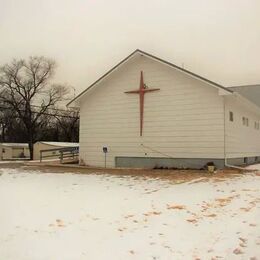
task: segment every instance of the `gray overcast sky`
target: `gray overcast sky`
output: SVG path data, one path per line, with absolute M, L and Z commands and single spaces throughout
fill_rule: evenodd
M 213 80 L 228 86 L 232 85 L 260 83 L 260 0 L 162 0 L 158 1 L 150 0 L 84 0 L 0 0 L 0 64 L 8 62 L 13 58 L 26 58 L 31 55 L 43 55 L 55 59 L 59 65 L 56 78 L 60 82 L 75 86 L 78 93 L 135 49 L 138 48 L 179 65 L 184 63 L 185 68 Z

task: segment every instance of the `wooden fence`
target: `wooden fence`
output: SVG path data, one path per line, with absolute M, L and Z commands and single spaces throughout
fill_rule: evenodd
M 40 162 L 45 159 L 48 158 L 55 158 L 60 159 L 60 163 L 64 163 L 64 159 L 70 159 L 74 161 L 78 159 L 79 151 L 79 147 L 66 147 L 64 148 L 58 148 L 50 149 L 40 150 Z M 56 153 L 57 152 L 59 153 Z M 53 154 L 50 154 L 51 153 Z

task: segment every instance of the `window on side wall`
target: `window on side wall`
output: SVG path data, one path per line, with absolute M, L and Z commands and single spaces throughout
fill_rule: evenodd
M 230 111 L 229 114 L 229 121 L 233 122 L 234 120 L 234 116 L 232 111 Z
M 249 126 L 249 119 L 245 117 L 242 117 L 242 122 L 244 126 Z
M 259 122 L 255 122 L 255 129 L 258 130 L 259 130 L 260 127 Z

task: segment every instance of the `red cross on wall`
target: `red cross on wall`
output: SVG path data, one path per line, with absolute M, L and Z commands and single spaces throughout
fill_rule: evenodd
M 159 88 L 152 89 L 146 88 L 148 87 L 144 84 L 143 75 L 143 71 L 141 71 L 140 82 L 140 84 L 139 89 L 130 91 L 126 91 L 125 93 L 134 94 L 139 94 L 140 112 L 140 136 L 142 136 L 143 129 L 143 125 L 144 109 L 144 99 L 145 93 L 150 92 L 152 92 L 160 90 Z

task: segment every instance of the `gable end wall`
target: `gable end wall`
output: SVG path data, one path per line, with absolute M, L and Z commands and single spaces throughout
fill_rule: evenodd
M 167 66 L 143 56 L 138 56 L 129 61 L 97 86 L 89 91 L 81 100 L 80 107 L 80 154 L 81 162 L 87 165 L 104 166 L 104 155 L 101 147 L 108 147 L 107 166 L 115 167 L 115 158 L 122 156 L 129 157 L 162 158 L 213 158 L 224 159 L 224 126 L 223 97 L 218 95 L 218 89 Z M 138 95 L 123 93 L 127 91 L 139 88 L 140 73 L 142 69 L 145 83 L 149 88 L 160 88 L 160 91 L 145 94 L 144 123 L 143 136 L 139 137 L 139 99 Z

